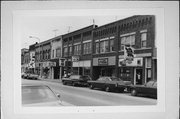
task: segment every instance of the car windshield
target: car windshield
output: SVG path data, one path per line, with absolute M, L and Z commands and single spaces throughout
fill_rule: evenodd
M 53 92 L 46 86 L 22 86 L 22 104 L 26 104 L 41 103 L 46 102 L 57 101 L 57 99 Z
M 81 76 L 81 78 L 85 80 L 89 80 L 91 78 L 88 76 Z
M 147 82 L 146 86 L 148 87 L 152 87 L 154 83 L 154 81 L 150 81 L 148 82 Z
M 111 77 L 111 80 L 114 81 L 121 81 L 121 79 L 116 77 Z
M 75 79 L 79 79 L 80 77 L 80 75 L 73 75 L 71 76 L 70 77 L 70 78 Z

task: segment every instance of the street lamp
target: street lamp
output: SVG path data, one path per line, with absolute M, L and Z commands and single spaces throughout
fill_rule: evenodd
M 35 36 L 29 36 L 29 38 L 33 38 L 38 39 L 38 40 L 40 44 L 40 38 L 39 38 Z
M 38 40 L 40 44 L 40 38 L 39 38 L 35 36 L 29 36 L 29 38 L 33 38 L 38 39 Z M 40 52 L 40 45 L 38 43 L 39 49 Z M 41 54 L 38 54 L 38 58 L 39 56 Z M 41 76 L 41 72 L 40 71 L 40 76 Z M 40 66 L 39 69 L 40 70 Z

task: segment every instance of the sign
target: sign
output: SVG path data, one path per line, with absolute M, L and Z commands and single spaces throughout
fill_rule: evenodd
M 119 66 L 143 66 L 143 58 L 134 58 L 133 61 L 129 61 L 124 59 L 119 59 Z
M 72 62 L 78 62 L 80 58 L 78 57 L 80 56 L 72 56 Z
M 59 66 L 65 66 L 65 59 L 59 59 Z
M 56 62 L 50 62 L 50 66 L 53 67 L 55 67 L 56 66 Z
M 108 58 L 100 58 L 102 59 L 98 59 L 98 64 L 101 65 L 108 65 Z
M 125 47 L 124 52 L 124 59 L 128 61 L 129 63 L 133 61 L 134 57 L 134 49 L 130 46 L 125 46 L 124 49 Z

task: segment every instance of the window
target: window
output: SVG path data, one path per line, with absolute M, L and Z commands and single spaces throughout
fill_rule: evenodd
M 54 49 L 52 52 L 52 58 L 54 58 Z
M 101 41 L 100 44 L 100 53 L 110 52 L 109 51 L 109 41 L 107 40 L 105 41 Z
M 100 53 L 99 52 L 99 42 L 96 42 L 96 54 Z
M 146 64 L 146 68 L 151 68 L 151 58 L 147 58 Z
M 61 48 L 57 48 L 56 51 L 56 57 L 60 57 L 61 55 Z
M 110 52 L 115 51 L 114 46 L 114 39 L 110 40 Z
M 69 54 L 71 57 L 72 53 L 72 46 L 69 46 Z
M 142 48 L 147 46 L 147 33 L 145 32 L 141 34 L 141 46 Z
M 68 56 L 68 48 L 66 46 L 64 49 L 64 55 L 65 57 Z
M 130 45 L 132 47 L 136 46 L 135 45 L 135 35 L 128 35 L 130 36 L 125 36 L 121 37 L 121 50 L 124 50 L 124 46 L 126 45 Z
M 74 48 L 74 55 L 80 55 L 81 53 L 81 44 L 77 45 L 75 45 Z
M 84 45 L 83 50 L 83 54 L 90 54 L 91 52 L 91 42 L 87 42 L 89 43 L 84 43 L 84 44 L 83 47 Z

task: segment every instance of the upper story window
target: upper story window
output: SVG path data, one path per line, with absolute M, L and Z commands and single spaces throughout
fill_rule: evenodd
M 91 42 L 87 42 L 89 43 L 84 43 L 83 46 L 83 54 L 90 54 L 91 52 Z
M 114 44 L 114 39 L 111 39 L 110 42 L 110 52 L 115 51 Z
M 141 47 L 143 48 L 147 47 L 147 30 L 143 30 L 145 31 L 141 31 Z
M 61 48 L 57 48 L 56 51 L 56 57 L 61 57 Z
M 69 56 L 73 55 L 72 54 L 72 46 L 69 46 Z
M 109 52 L 109 41 L 107 40 L 105 41 L 101 41 L 100 44 L 100 53 L 104 53 Z
M 52 52 L 52 58 L 54 58 L 54 49 Z
M 68 48 L 66 46 L 64 49 L 64 57 L 67 57 L 68 55 Z
M 81 44 L 77 44 L 79 45 L 75 45 L 74 48 L 74 55 L 80 55 L 81 53 Z
M 95 51 L 96 54 L 99 54 L 99 48 L 100 50 L 99 42 L 96 42 Z
M 121 45 L 120 50 L 124 50 L 125 46 L 126 45 L 130 45 L 132 47 L 136 46 L 135 45 L 135 34 L 133 33 L 134 34 L 130 33 L 132 34 L 122 35 L 121 36 L 120 40 L 121 38 Z

